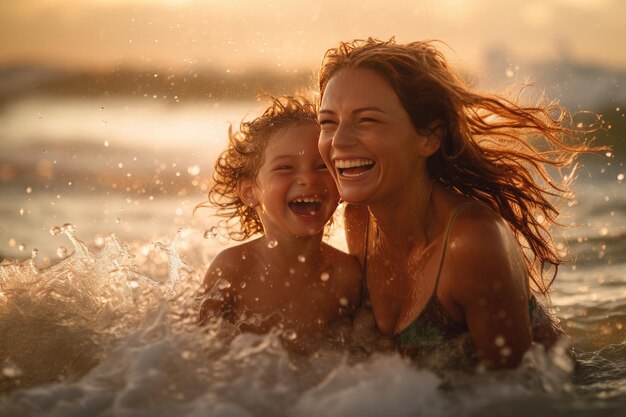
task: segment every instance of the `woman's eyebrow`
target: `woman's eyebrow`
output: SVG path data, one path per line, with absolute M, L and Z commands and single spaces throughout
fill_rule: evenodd
M 373 106 L 369 106 L 371 107 L 363 107 L 352 110 L 352 114 L 356 114 L 368 111 L 372 111 L 379 112 L 385 114 L 387 113 L 380 108 Z M 329 109 L 322 109 L 318 112 L 321 114 L 335 114 L 335 112 Z

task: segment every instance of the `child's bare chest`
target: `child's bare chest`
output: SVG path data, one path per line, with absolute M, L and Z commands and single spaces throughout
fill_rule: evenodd
M 291 279 L 279 280 L 267 279 L 249 283 L 238 290 L 235 302 L 237 314 L 244 319 L 251 318 L 258 331 L 267 331 L 276 326 L 289 328 L 297 332 L 310 333 L 320 331 L 339 315 L 340 303 L 334 295 L 331 286 L 323 281 L 317 282 L 299 282 L 296 276 Z

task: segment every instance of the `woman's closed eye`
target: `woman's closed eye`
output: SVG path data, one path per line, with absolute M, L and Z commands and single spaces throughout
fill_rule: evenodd
M 335 121 L 331 119 L 320 119 L 319 122 L 320 127 L 323 128 L 330 128 L 336 125 L 337 124 L 336 121 Z

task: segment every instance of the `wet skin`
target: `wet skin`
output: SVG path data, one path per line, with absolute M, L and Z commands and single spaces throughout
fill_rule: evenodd
M 441 133 L 436 121 L 430 126 L 432 134 L 422 135 L 416 131 L 396 94 L 385 79 L 373 71 L 361 69 L 340 70 L 329 82 L 323 94 L 320 115 L 321 132 L 319 143 L 320 152 L 336 182 L 342 198 L 351 204 L 345 210 L 346 233 L 350 251 L 364 263 L 366 223 L 370 222 L 371 235 L 368 241 L 367 284 L 377 324 L 381 332 L 390 335 L 400 333 L 421 313 L 435 288 L 445 231 L 454 210 L 469 199 L 434 183 L 427 173 L 425 160 L 440 147 Z M 509 227 L 503 219 L 484 205 L 477 203 L 462 209 L 451 231 L 435 294 L 454 320 L 467 323 L 479 358 L 486 366 L 494 368 L 515 366 L 530 345 L 531 337 L 528 307 L 528 278 L 519 246 Z

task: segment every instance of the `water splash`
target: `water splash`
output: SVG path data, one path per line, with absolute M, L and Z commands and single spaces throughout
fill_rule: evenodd
M 562 348 L 547 353 L 537 346 L 528 354 L 520 370 L 498 373 L 469 373 L 437 367 L 443 356 L 452 356 L 455 346 L 442 347 L 414 363 L 382 348 L 372 348 L 378 343 L 372 316 L 361 310 L 351 329 L 341 334 L 343 348 L 327 344 L 308 357 L 292 354 L 283 348 L 283 342 L 299 337 L 287 329 L 276 329 L 265 335 L 241 334 L 236 327 L 242 323 L 255 326 L 268 318 L 250 313 L 234 323 L 215 318 L 201 327 L 195 324 L 198 300 L 195 296 L 201 280 L 183 255 L 191 234 L 183 229 L 169 241 L 163 240 L 152 245 L 154 255 L 162 256 L 167 275 L 163 280 L 146 273 L 156 260 L 135 255 L 114 235 L 103 237 L 99 250 L 87 248 L 75 235 L 76 228 L 65 225 L 58 228 L 58 237 L 70 239 L 71 254 L 48 268 L 38 269 L 34 264 L 37 254 L 24 261 L 5 260 L 0 267 L 0 359 L 0 390 L 0 415 L 40 416 L 67 415 L 189 416 L 204 415 L 271 416 L 431 415 L 436 416 L 478 415 L 504 404 L 532 404 L 540 410 L 555 402 L 562 408 L 575 403 L 570 401 L 576 388 L 571 381 L 572 364 Z M 623 348 L 608 352 L 589 362 L 617 362 Z M 231 285 L 225 278 L 216 282 L 215 297 Z M 204 241 L 201 231 L 190 247 L 195 253 Z M 606 378 L 582 381 L 606 387 Z M 615 393 L 625 372 L 615 378 Z M 506 409 L 513 415 L 520 415 L 515 407 Z

